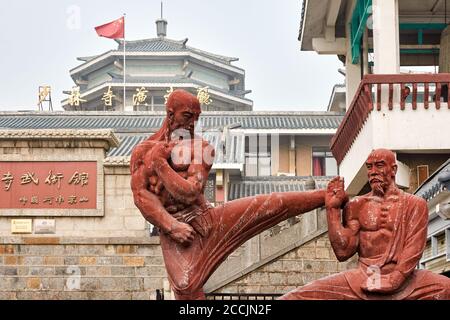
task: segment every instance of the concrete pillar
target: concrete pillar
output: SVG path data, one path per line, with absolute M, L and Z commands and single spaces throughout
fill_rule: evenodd
M 289 136 L 280 136 L 279 150 L 278 157 L 278 172 L 287 173 L 289 172 Z
M 368 58 L 369 46 L 368 29 L 366 29 L 363 36 L 363 73 L 364 75 L 369 74 L 369 67 Z
M 439 72 L 442 73 L 449 73 L 450 71 L 450 26 L 447 26 L 443 31 L 441 35 L 440 45 L 439 62 Z
M 361 80 L 361 67 L 360 63 L 354 64 L 352 62 L 351 36 L 350 23 L 354 7 L 356 2 L 353 0 L 351 5 L 348 6 L 347 15 L 346 31 L 347 45 L 347 51 L 345 65 L 346 75 L 345 79 L 346 89 L 346 109 L 348 109 L 358 88 L 359 84 Z
M 300 176 L 307 176 L 312 175 L 312 147 L 308 145 L 297 145 L 297 175 Z
M 352 101 L 359 86 L 361 79 L 360 75 L 361 73 L 360 68 L 360 64 L 352 64 L 351 52 L 351 48 L 347 54 L 346 61 L 346 77 L 345 81 L 346 87 L 346 109 L 348 109 Z
M 222 201 L 227 202 L 228 200 L 228 193 L 229 189 L 230 175 L 228 171 L 229 170 L 224 170 L 224 183 L 223 187 L 224 191 L 224 200 Z
M 280 144 L 279 135 L 277 134 L 273 134 L 272 133 L 270 142 L 271 144 L 271 175 L 275 177 L 280 170 L 279 155 L 280 157 Z
M 289 173 L 293 175 L 297 174 L 296 173 L 296 163 L 295 158 L 296 160 L 296 155 L 295 136 L 290 136 L 289 153 Z
M 374 53 L 374 74 L 398 74 L 400 70 L 399 29 L 398 0 L 373 0 L 373 31 Z
M 129 90 L 127 90 L 126 94 L 125 109 L 124 107 L 123 111 L 132 111 L 134 110 L 133 105 L 133 93 L 129 92 Z M 121 89 L 123 89 L 122 87 Z M 123 106 L 122 107 L 123 109 Z
M 258 235 L 247 241 L 245 251 L 245 262 L 244 260 L 245 267 L 248 267 L 254 264 L 259 262 L 261 258 L 261 252 L 260 235 Z

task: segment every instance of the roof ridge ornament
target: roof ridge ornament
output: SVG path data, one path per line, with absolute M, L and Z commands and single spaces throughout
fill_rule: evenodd
M 167 34 L 167 26 L 168 22 L 163 17 L 163 2 L 161 2 L 161 16 L 160 18 L 156 20 L 157 32 L 157 36 L 160 38 L 165 38 Z
M 21 129 L 0 129 L 0 141 L 11 140 L 63 140 L 67 139 L 74 140 L 104 140 L 108 142 L 108 147 L 106 149 L 119 146 L 119 141 L 113 129 L 41 129 L 34 129 L 25 128 Z

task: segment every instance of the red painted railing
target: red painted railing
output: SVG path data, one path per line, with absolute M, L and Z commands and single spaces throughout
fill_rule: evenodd
M 382 85 L 388 85 L 388 109 L 392 110 L 395 102 L 399 104 L 401 110 L 405 110 L 406 102 L 406 91 L 407 85 L 410 90 L 409 95 L 413 96 L 411 102 L 413 111 L 417 109 L 418 101 L 418 85 L 423 85 L 423 104 L 425 109 L 429 108 L 430 102 L 434 104 L 436 109 L 440 109 L 441 105 L 441 97 L 446 101 L 450 110 L 450 92 L 448 89 L 450 86 L 450 74 L 446 73 L 440 74 L 418 74 L 372 75 L 367 75 L 363 78 L 348 110 L 341 124 L 331 142 L 331 150 L 338 164 L 341 163 L 356 138 L 363 126 L 368 116 L 376 107 L 377 111 L 381 111 Z M 394 86 L 400 87 L 399 101 L 394 98 Z M 434 94 L 430 94 L 430 85 L 434 86 Z

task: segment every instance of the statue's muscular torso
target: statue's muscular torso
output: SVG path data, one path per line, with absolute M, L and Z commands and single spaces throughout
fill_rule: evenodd
M 208 206 L 202 192 L 193 202 L 188 203 L 178 200 L 169 193 L 155 171 L 152 155 L 152 149 L 157 143 L 166 143 L 162 141 L 157 141 L 147 140 L 140 144 L 133 153 L 135 157 L 132 162 L 134 167 L 133 170 L 139 170 L 142 178 L 143 187 L 158 197 L 159 200 L 166 210 L 172 214 L 182 211 L 191 211 L 198 208 L 204 208 Z M 174 164 L 169 157 L 168 162 L 172 169 L 185 179 L 192 177 L 196 177 L 203 186 L 203 190 L 208 177 L 200 175 L 195 166 L 190 164 Z M 193 147 L 194 141 L 193 139 L 190 146 L 191 164 L 194 156 Z M 208 142 L 202 140 L 202 147 L 209 146 Z M 188 146 L 181 146 L 181 148 L 188 148 Z
M 353 200 L 348 204 L 347 211 L 347 217 L 351 220 L 359 222 L 359 248 L 358 253 L 361 258 L 365 258 L 376 259 L 382 256 L 388 248 L 393 234 L 395 220 L 399 207 L 399 197 L 396 195 L 390 196 L 384 199 L 370 195 L 364 195 Z

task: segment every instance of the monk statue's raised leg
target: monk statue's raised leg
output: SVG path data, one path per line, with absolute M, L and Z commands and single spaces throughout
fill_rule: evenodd
M 325 190 L 316 190 L 318 191 L 275 193 L 245 198 L 232 201 L 218 207 L 209 209 L 199 215 L 191 222 L 195 230 L 205 230 L 205 236 L 200 235 L 202 231 L 198 232 L 190 246 L 185 246 L 173 241 L 166 235 L 161 235 L 161 244 L 168 274 L 174 291 L 178 299 L 190 299 L 203 298 L 203 286 L 213 272 L 226 257 L 246 241 L 263 231 L 291 217 L 307 212 L 324 205 Z

